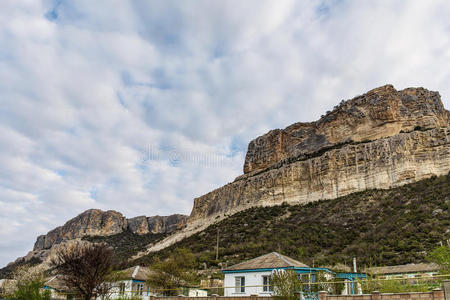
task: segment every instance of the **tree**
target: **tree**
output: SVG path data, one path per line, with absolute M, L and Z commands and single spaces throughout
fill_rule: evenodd
M 178 289 L 183 286 L 191 285 L 195 282 L 195 277 L 192 270 L 197 266 L 197 260 L 190 250 L 185 248 L 177 248 L 167 259 L 162 261 L 157 258 L 151 267 L 154 272 L 149 279 L 149 283 L 157 288 L 162 289 L 164 294 L 169 295 L 176 295 L 179 291 Z
M 296 299 L 295 293 L 302 291 L 302 282 L 298 279 L 298 275 L 295 271 L 291 270 L 276 270 L 271 276 L 271 284 L 273 288 L 274 293 L 277 298 L 288 300 L 292 300 Z
M 441 267 L 440 272 L 443 274 L 449 274 L 450 272 L 450 247 L 448 246 L 441 246 L 434 249 L 430 252 L 428 256 L 428 260 L 437 264 Z
M 14 272 L 13 277 L 11 289 L 12 291 L 12 295 L 8 295 L 7 299 L 33 300 L 50 300 L 50 292 L 47 290 L 43 290 L 45 280 L 42 272 L 37 269 L 33 269 L 26 266 L 24 266 L 19 268 Z
M 88 244 L 80 245 L 79 244 L 62 247 L 57 251 L 56 256 L 51 259 L 51 264 L 57 273 L 62 276 L 62 279 L 68 287 L 79 293 L 84 299 L 89 300 L 94 296 L 101 296 L 110 291 L 105 290 L 105 283 L 115 264 L 114 254 L 111 248 L 104 244 Z

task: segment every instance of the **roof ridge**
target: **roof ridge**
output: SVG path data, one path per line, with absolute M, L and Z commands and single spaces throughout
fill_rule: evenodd
M 135 267 L 135 269 L 132 274 L 131 277 L 134 278 L 137 274 L 139 270 L 140 266 L 139 265 Z
M 284 256 L 276 252 L 273 252 L 277 257 L 286 263 L 290 266 L 294 266 L 294 264 L 293 264 L 287 260 L 287 259 L 283 257 Z
M 267 253 L 263 255 L 253 258 L 249 260 L 244 261 L 229 267 L 235 267 L 243 264 L 246 263 L 253 261 L 262 257 L 267 256 L 273 253 L 276 253 L 274 252 L 270 252 L 272 253 Z

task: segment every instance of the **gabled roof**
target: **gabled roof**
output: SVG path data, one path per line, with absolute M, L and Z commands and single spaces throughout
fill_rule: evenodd
M 258 257 L 232 266 L 224 270 L 225 271 L 239 270 L 262 269 L 289 268 L 288 267 L 306 268 L 310 268 L 307 265 L 291 258 L 280 254 L 276 252 L 272 252 Z
M 375 275 L 390 274 L 414 273 L 417 272 L 425 272 L 438 271 L 440 268 L 438 264 L 432 263 L 422 263 L 414 264 L 413 263 L 409 264 L 392 266 L 376 267 L 368 268 L 364 271 Z
M 61 291 L 69 291 L 69 289 L 66 285 L 64 281 L 62 280 L 61 276 L 57 275 L 51 278 L 44 283 L 44 286 L 46 286 L 53 289 Z
M 153 271 L 150 269 L 146 267 L 138 266 L 134 266 L 121 271 L 120 270 L 120 275 L 128 279 L 142 280 L 143 281 L 148 280 Z

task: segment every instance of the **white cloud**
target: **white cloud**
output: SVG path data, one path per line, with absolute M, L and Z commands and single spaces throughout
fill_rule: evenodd
M 116 209 L 128 216 L 179 213 L 190 213 L 193 198 L 233 180 L 241 171 L 247 143 L 251 139 L 271 129 L 284 127 L 294 122 L 314 120 L 341 100 L 349 98 L 380 85 L 391 83 L 399 89 L 411 86 L 421 86 L 440 91 L 446 107 L 450 107 L 450 71 L 446 67 L 450 58 L 450 5 L 445 1 L 274 1 L 108 1 L 7 1 L 0 2 L 0 165 L 0 267 L 31 249 L 37 235 L 42 234 L 88 208 Z M 147 147 L 153 147 L 153 159 L 141 161 Z

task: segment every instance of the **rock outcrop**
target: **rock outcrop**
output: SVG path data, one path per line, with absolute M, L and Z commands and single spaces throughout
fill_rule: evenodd
M 128 229 L 132 232 L 138 234 L 146 234 L 150 233 L 154 234 L 165 233 L 170 233 L 185 226 L 187 221 L 187 216 L 178 214 L 167 216 L 155 216 L 149 217 L 141 216 L 133 218 L 127 220 L 128 224 Z
M 294 203 L 303 203 L 342 196 L 351 193 L 374 188 L 385 189 L 420 180 L 435 175 L 447 174 L 450 170 L 450 129 L 449 125 L 450 113 L 444 109 L 439 93 L 420 88 L 410 88 L 398 91 L 391 85 L 386 85 L 347 101 L 343 101 L 330 112 L 315 122 L 294 124 L 283 130 L 274 130 L 250 142 L 244 165 L 244 173 L 231 183 L 195 199 L 189 222 L 226 215 L 253 206 L 277 205 L 283 202 Z
M 151 234 L 170 233 L 181 228 L 185 225 L 188 217 L 184 215 L 158 216 L 149 217 L 143 216 L 128 219 L 118 212 L 110 210 L 104 211 L 97 209 L 90 209 L 70 220 L 63 225 L 52 230 L 45 235 L 40 235 L 35 243 L 33 251 L 48 249 L 57 244 L 70 240 L 78 239 L 87 236 L 107 236 L 121 233 L 127 230 L 135 234 Z

